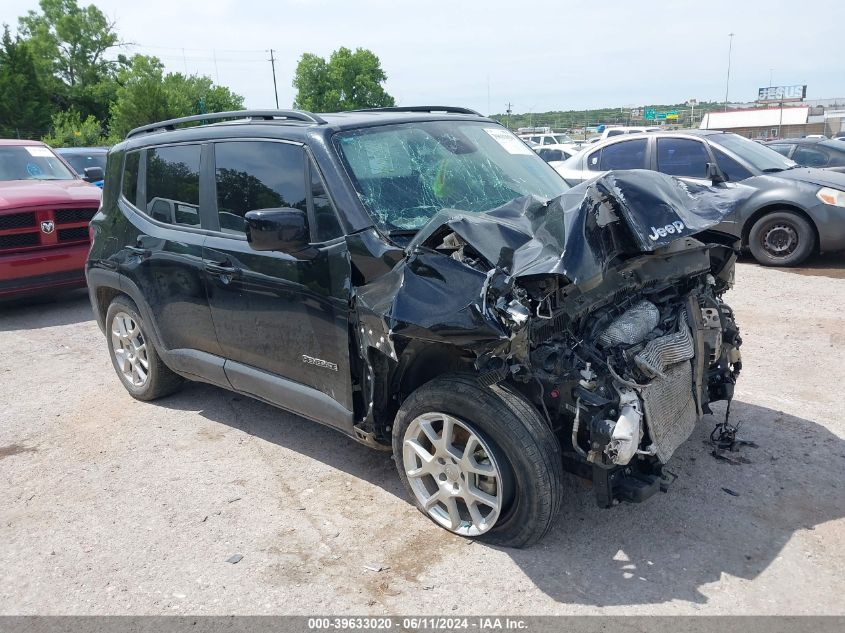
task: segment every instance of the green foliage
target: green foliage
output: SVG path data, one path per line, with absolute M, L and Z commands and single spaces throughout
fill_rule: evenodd
M 557 129 L 570 129 L 601 124 L 644 125 L 658 125 L 660 121 L 646 121 L 641 118 L 631 120 L 629 108 L 602 108 L 600 109 L 556 111 L 533 113 L 511 114 L 509 118 L 506 114 L 495 114 L 490 117 L 515 130 L 520 127 L 551 127 Z M 676 122 L 669 122 L 688 128 L 692 122 L 689 120 L 690 108 L 684 104 L 662 105 L 648 105 L 660 111 L 678 110 L 681 116 L 680 120 Z M 699 122 L 702 114 L 709 111 L 722 108 L 723 104 L 719 102 L 701 102 L 695 106 L 695 125 Z
M 132 128 L 162 120 L 196 114 L 243 109 L 243 98 L 225 87 L 214 85 L 210 78 L 202 76 L 186 76 L 179 73 L 164 73 L 163 64 L 155 57 L 134 55 L 118 73 L 117 81 L 118 86 L 110 112 L 110 138 L 117 143 Z
M 41 140 L 53 147 L 80 147 L 101 146 L 107 144 L 101 125 L 93 115 L 89 115 L 83 120 L 80 114 L 74 110 L 55 113 L 52 118 L 52 132 Z
M 6 27 L 0 47 L 0 136 L 36 136 L 42 134 L 49 125 L 51 109 L 48 94 L 39 79 L 29 45 L 18 37 L 13 40 Z
M 342 47 L 332 53 L 328 62 L 322 57 L 309 53 L 303 54 L 297 66 L 292 86 L 298 90 L 293 107 L 319 112 L 341 111 L 373 107 L 387 107 L 395 105 L 395 99 L 384 90 L 382 84 L 387 78 L 376 55 L 367 49 L 358 48 L 354 52 L 347 48 Z
M 114 73 L 116 62 L 106 59 L 105 55 L 108 50 L 118 44 L 118 37 L 114 30 L 114 26 L 95 5 L 80 7 L 75 0 L 39 0 L 40 12 L 31 11 L 19 19 L 19 31 L 27 40 L 32 49 L 41 81 L 54 97 L 54 102 L 59 109 L 75 108 L 84 116 L 93 115 L 103 121 L 107 115 L 109 104 L 115 90 Z

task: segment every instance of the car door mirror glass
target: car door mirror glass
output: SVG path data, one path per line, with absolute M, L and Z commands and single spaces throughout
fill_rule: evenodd
M 309 243 L 309 229 L 306 212 L 299 209 L 290 208 L 255 209 L 245 214 L 246 226 L 246 237 L 252 249 L 258 251 L 279 251 L 289 253 L 295 253 L 304 249 Z

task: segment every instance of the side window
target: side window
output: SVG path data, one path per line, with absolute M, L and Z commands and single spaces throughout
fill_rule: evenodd
M 223 232 L 237 234 L 245 233 L 245 214 L 252 210 L 274 208 L 295 208 L 306 211 L 305 163 L 304 151 L 301 146 L 278 142 L 260 141 L 232 141 L 216 143 L 215 148 L 217 202 L 220 225 Z
M 601 150 L 597 150 L 586 157 L 586 161 L 587 169 L 594 171 L 600 171 L 599 163 L 601 155 Z
M 623 135 L 625 132 L 621 130 L 609 130 L 607 134 L 607 138 L 613 137 L 614 136 Z
M 721 170 L 726 176 L 729 181 L 736 182 L 743 180 L 752 176 L 750 172 L 735 160 L 717 148 L 711 146 L 715 156 L 717 164 Z
M 777 143 L 779 144 L 768 144 L 767 147 L 783 155 L 788 157 L 790 151 L 793 146 L 789 144 Z
M 147 149 L 146 186 L 146 213 L 160 222 L 190 226 L 200 226 L 199 203 L 199 168 L 201 147 L 197 145 L 181 145 Z
M 707 164 L 710 158 L 703 143 L 695 140 L 676 138 L 658 138 L 657 143 L 657 168 L 660 172 L 674 176 L 697 178 L 707 178 Z
M 792 159 L 800 165 L 810 167 L 822 167 L 827 165 L 828 161 L 828 157 L 824 151 L 811 147 L 803 146 L 799 145 L 796 150 Z
M 641 138 L 642 139 L 628 140 L 619 142 L 606 146 L 601 149 L 600 164 L 600 171 L 611 170 L 642 169 L 646 169 L 646 159 L 647 139 Z
M 124 160 L 124 166 L 122 178 L 122 192 L 124 197 L 133 205 L 137 205 L 138 179 L 138 174 L 140 162 L 140 151 L 126 153 Z
M 314 163 L 310 161 L 310 168 L 311 192 L 315 225 L 313 232 L 318 242 L 325 241 L 340 237 L 343 233 L 339 224 L 335 210 L 329 198 L 323 181 Z

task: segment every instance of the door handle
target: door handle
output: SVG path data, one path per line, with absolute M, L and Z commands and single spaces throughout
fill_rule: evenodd
M 232 263 L 228 262 L 206 262 L 204 266 L 205 270 L 213 274 L 230 276 L 235 275 L 240 272 L 240 269 L 230 264 Z
M 151 254 L 151 250 L 143 248 L 134 246 L 125 246 L 126 250 L 135 255 L 137 255 L 143 258 L 149 257 Z

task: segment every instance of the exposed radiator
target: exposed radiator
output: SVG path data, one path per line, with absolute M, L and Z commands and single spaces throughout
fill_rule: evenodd
M 697 410 L 693 392 L 692 363 L 688 360 L 667 367 L 663 376 L 656 377 L 641 393 L 644 405 L 645 420 L 658 458 L 662 463 L 666 463 L 678 447 L 688 439 L 692 432 L 698 419 Z

